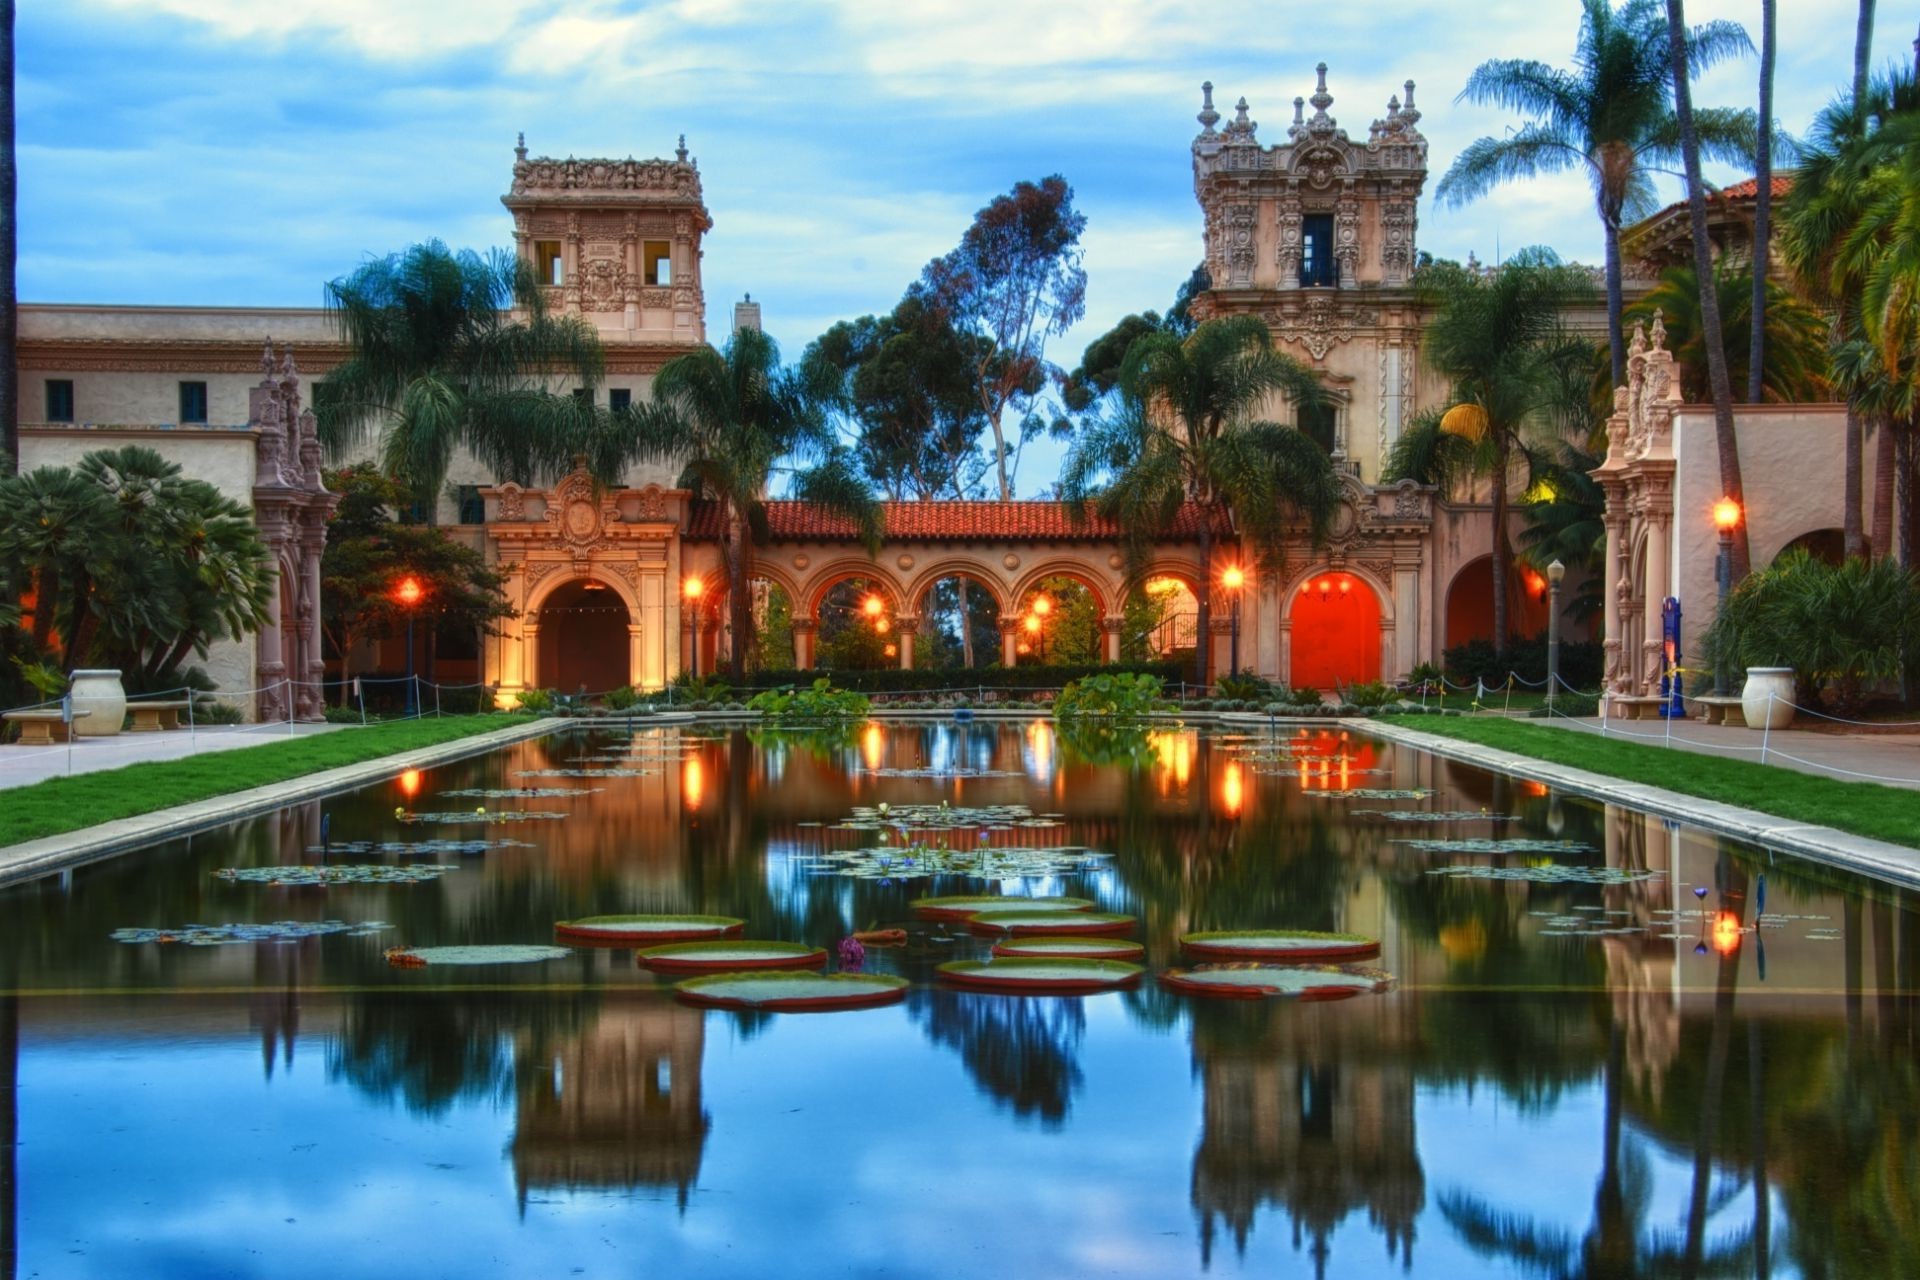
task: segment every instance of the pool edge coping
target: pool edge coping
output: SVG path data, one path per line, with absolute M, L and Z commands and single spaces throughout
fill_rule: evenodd
M 308 775 L 115 820 L 0 848 L 0 888 L 131 851 L 145 845 L 192 834 L 289 805 L 348 790 L 400 770 L 442 764 L 567 728 L 568 720 L 548 717 L 425 747 L 413 748 Z
M 1862 874 L 1905 888 L 1920 888 L 1920 850 L 1815 824 L 1795 822 L 1755 810 L 1604 775 L 1502 749 L 1367 719 L 1341 720 L 1342 727 L 1501 772 L 1554 785 L 1607 802 L 1617 803 L 1753 843 L 1771 852 L 1782 852 L 1846 871 Z

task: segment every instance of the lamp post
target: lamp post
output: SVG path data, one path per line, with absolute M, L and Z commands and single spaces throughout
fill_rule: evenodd
M 417 713 L 418 703 L 414 677 L 414 622 L 417 609 L 425 595 L 425 589 L 416 576 L 408 574 L 395 583 L 392 597 L 407 613 L 405 715 L 411 717 Z
M 1547 687 L 1546 704 L 1550 713 L 1553 707 L 1558 680 L 1559 646 L 1560 587 L 1565 573 L 1565 565 L 1556 559 L 1549 564 L 1546 571 L 1549 593 L 1549 636 L 1547 662 Z
M 1028 630 L 1037 636 L 1039 661 L 1044 664 L 1046 660 L 1046 625 L 1053 607 L 1053 602 L 1049 596 L 1042 594 L 1035 596 L 1031 606 L 1032 615 L 1028 623 Z
M 699 679 L 699 652 L 700 646 L 699 603 L 704 593 L 704 579 L 698 575 L 690 575 L 683 580 L 683 597 L 689 609 L 689 625 L 691 641 L 690 672 L 695 681 Z
M 1732 565 L 1732 536 L 1744 513 L 1739 503 L 1729 498 L 1723 498 L 1714 504 L 1713 517 L 1718 533 L 1718 552 L 1716 565 L 1717 605 L 1716 619 L 1724 614 L 1731 585 Z M 1717 651 L 1715 655 L 1715 696 L 1724 697 L 1728 694 L 1727 664 L 1723 653 Z
M 1222 586 L 1231 593 L 1230 614 L 1230 675 L 1237 675 L 1239 670 L 1239 650 L 1241 593 L 1245 580 L 1243 570 L 1237 565 L 1230 565 L 1222 572 Z

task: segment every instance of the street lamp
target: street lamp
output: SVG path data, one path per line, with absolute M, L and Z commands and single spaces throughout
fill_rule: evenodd
M 1549 639 L 1548 648 L 1546 705 L 1550 713 L 1553 707 L 1556 685 L 1558 681 L 1559 651 L 1559 601 L 1561 584 L 1565 574 L 1565 565 L 1556 558 L 1547 568 L 1546 575 L 1549 592 Z
M 1024 629 L 1037 641 L 1039 660 L 1044 663 L 1045 657 L 1045 642 L 1044 619 L 1039 607 L 1039 601 L 1035 601 L 1035 612 L 1028 615 L 1023 622 Z M 1032 644 L 1027 647 L 1032 652 Z
M 1730 498 L 1723 498 L 1714 504 L 1713 517 L 1718 533 L 1718 553 L 1716 565 L 1716 576 L 1718 599 L 1718 617 L 1724 614 L 1731 585 L 1733 532 L 1740 523 L 1743 515 L 1741 504 Z M 1720 698 L 1728 695 L 1727 667 L 1724 654 L 1717 652 L 1715 656 L 1715 695 Z
M 409 574 L 398 580 L 393 588 L 392 597 L 407 613 L 405 714 L 410 717 L 418 713 L 417 693 L 414 680 L 414 621 L 418 606 L 426 596 L 425 588 L 416 576 Z
M 1245 579 L 1243 570 L 1237 565 L 1230 565 L 1222 572 L 1222 586 L 1231 593 L 1230 656 L 1230 674 L 1237 675 L 1239 670 L 1240 609 L 1241 603 L 1240 595 Z
M 683 597 L 690 609 L 689 620 L 691 643 L 690 672 L 694 679 L 699 679 L 699 653 L 700 645 L 699 622 L 699 603 L 705 591 L 704 579 L 698 575 L 688 575 L 683 582 Z

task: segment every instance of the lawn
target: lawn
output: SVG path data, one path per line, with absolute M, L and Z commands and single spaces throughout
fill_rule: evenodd
M 524 719 L 496 714 L 442 717 L 391 722 L 169 761 L 140 763 L 121 768 L 52 779 L 0 792 L 0 847 L 291 779 L 525 723 Z
M 1774 766 L 1613 739 L 1497 717 L 1422 717 L 1383 717 L 1381 722 L 1504 750 L 1614 778 L 1661 787 L 1671 791 L 1748 808 L 1797 823 L 1812 824 L 1920 848 L 1920 793 L 1879 784 L 1825 778 Z

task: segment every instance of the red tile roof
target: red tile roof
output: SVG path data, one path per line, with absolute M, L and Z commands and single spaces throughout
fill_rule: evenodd
M 1120 525 L 1089 512 L 1084 523 L 1074 523 L 1064 503 L 1053 501 L 911 501 L 882 503 L 887 540 L 913 542 L 993 541 L 1032 542 L 1113 542 L 1122 536 Z M 854 523 L 845 517 L 803 501 L 777 500 L 767 503 L 771 538 L 780 542 L 853 542 L 859 540 Z M 718 506 L 710 501 L 692 501 L 685 537 L 691 540 L 714 540 L 720 533 Z M 1187 541 L 1198 537 L 1202 510 L 1192 503 L 1184 505 L 1164 540 Z M 1215 516 L 1215 535 L 1231 537 L 1231 528 L 1224 516 Z
M 1749 178 L 1706 193 L 1708 205 L 1752 200 L 1757 194 L 1757 178 Z M 1790 173 L 1772 175 L 1770 185 L 1773 201 L 1785 200 L 1792 189 L 1794 174 Z M 1646 225 L 1672 214 L 1686 212 L 1689 203 L 1684 199 L 1668 206 L 1643 221 L 1641 225 Z

